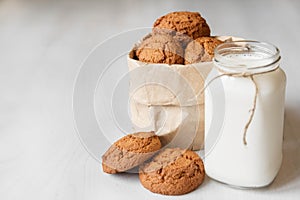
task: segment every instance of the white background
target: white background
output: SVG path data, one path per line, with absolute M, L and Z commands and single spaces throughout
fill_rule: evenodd
M 0 200 L 21 199 L 65 200 L 102 199 L 177 199 L 282 199 L 299 199 L 300 193 L 300 89 L 299 79 L 300 75 L 299 57 L 300 38 L 300 1 L 292 0 L 220 1 L 162 0 L 76 1 L 0 0 Z M 85 150 L 80 143 L 75 131 L 72 113 L 72 94 L 73 86 L 80 64 L 94 46 L 113 34 L 139 27 L 151 26 L 156 18 L 168 12 L 177 10 L 199 11 L 207 20 L 213 35 L 233 35 L 245 38 L 271 42 L 280 48 L 282 56 L 281 66 L 287 74 L 288 80 L 286 100 L 286 111 L 283 165 L 276 180 L 270 187 L 256 190 L 237 190 L 215 182 L 207 178 L 202 186 L 192 193 L 179 197 L 166 197 L 150 193 L 141 186 L 136 175 L 128 174 L 113 176 L 102 173 L 100 165 Z

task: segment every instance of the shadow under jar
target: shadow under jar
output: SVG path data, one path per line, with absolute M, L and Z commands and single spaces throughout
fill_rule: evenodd
M 211 116 L 220 114 L 213 111 L 212 107 L 224 106 L 224 119 L 221 126 L 220 131 L 212 144 L 208 145 L 205 143 L 205 167 L 208 176 L 220 182 L 239 187 L 252 188 L 263 187 L 272 183 L 280 168 L 282 161 L 282 149 L 286 77 L 284 72 L 279 66 L 280 56 L 279 49 L 271 44 L 254 41 L 237 41 L 221 44 L 215 50 L 214 64 L 218 74 L 217 79 L 220 79 L 224 90 L 224 97 L 222 102 L 217 100 L 213 101 L 212 97 L 207 91 L 214 89 L 209 86 L 206 91 L 205 98 L 205 141 L 209 140 L 212 137 L 208 127 L 212 126 Z

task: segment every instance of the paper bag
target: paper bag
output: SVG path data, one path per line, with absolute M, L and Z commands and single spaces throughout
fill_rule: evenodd
M 131 118 L 135 131 L 154 131 L 160 138 L 163 145 L 167 145 L 171 147 L 179 147 L 185 149 L 198 150 L 203 148 L 204 138 L 204 92 L 203 92 L 205 80 L 213 66 L 212 62 L 204 62 L 185 65 L 172 64 L 174 65 L 155 63 L 147 63 L 138 61 L 135 57 L 134 49 L 128 54 L 128 65 L 130 73 L 130 104 Z M 223 36 L 218 39 L 225 40 L 231 37 Z

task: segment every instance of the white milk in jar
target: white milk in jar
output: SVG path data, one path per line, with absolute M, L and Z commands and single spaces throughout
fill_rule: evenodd
M 253 41 L 237 41 L 219 45 L 215 51 L 214 64 L 219 75 L 215 80 L 221 81 L 224 91 L 224 96 L 223 100 L 213 100 L 211 95 L 211 89 L 209 83 L 205 96 L 205 141 L 211 137 L 211 120 L 214 115 L 220 115 L 212 108 L 223 106 L 224 111 L 219 132 L 212 145 L 205 144 L 205 164 L 207 175 L 213 179 L 231 185 L 241 187 L 261 187 L 269 185 L 275 178 L 280 168 L 282 161 L 282 149 L 285 95 L 286 77 L 284 72 L 279 66 L 280 56 L 279 51 L 275 46 L 265 43 Z

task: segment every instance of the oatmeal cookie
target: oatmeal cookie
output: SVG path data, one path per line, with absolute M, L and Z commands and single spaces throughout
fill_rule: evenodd
M 204 165 L 200 157 L 195 152 L 188 150 L 184 150 L 177 148 L 171 149 L 166 149 L 153 158 L 154 159 L 150 162 L 141 166 L 139 174 L 140 182 L 144 187 L 152 192 L 157 193 L 168 195 L 180 195 L 188 193 L 196 189 L 203 182 L 205 175 Z
M 123 137 L 114 143 L 105 153 L 102 157 L 102 167 L 104 172 L 112 174 L 126 171 L 135 167 L 141 164 L 153 156 L 161 147 L 161 143 L 158 137 L 152 132 L 137 132 L 139 133 L 130 134 Z

